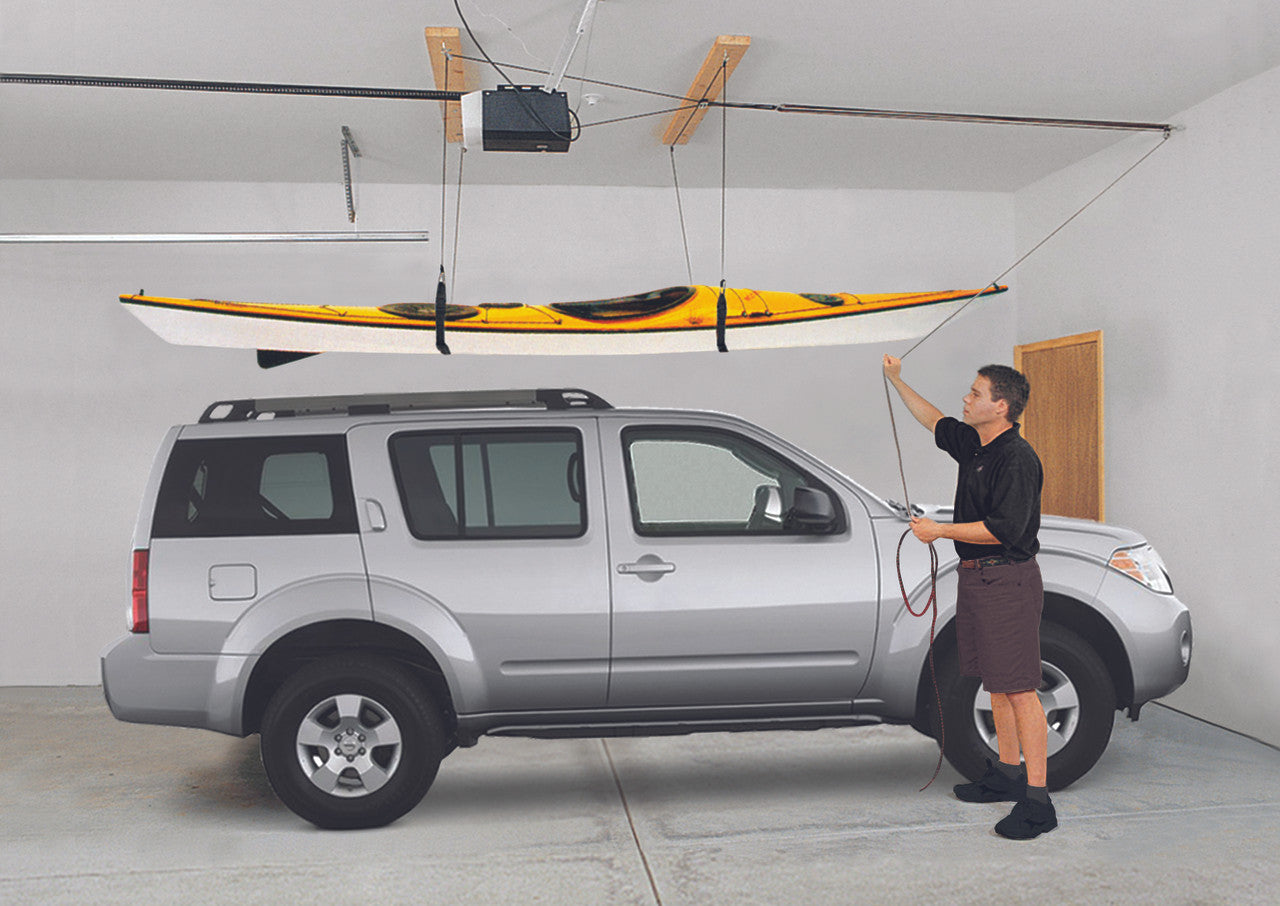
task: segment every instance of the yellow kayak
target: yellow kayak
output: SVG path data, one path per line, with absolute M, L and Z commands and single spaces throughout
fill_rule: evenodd
M 449 346 L 454 352 L 576 354 L 715 350 L 717 286 L 677 286 L 626 297 L 542 305 L 506 302 L 446 306 L 445 326 Z M 157 334 L 170 343 L 303 352 L 434 352 L 435 305 L 431 303 L 394 303 L 376 307 L 274 304 L 124 295 L 119 300 Z M 1005 285 L 982 289 L 880 294 L 825 294 L 726 289 L 726 338 L 731 349 L 838 344 L 903 339 L 926 332 L 944 315 L 927 307 L 1006 291 Z

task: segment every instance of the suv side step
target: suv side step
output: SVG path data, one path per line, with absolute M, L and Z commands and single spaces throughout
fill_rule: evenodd
M 682 735 L 705 732 L 747 732 L 777 730 L 812 730 L 882 724 L 883 720 L 876 716 L 841 716 L 732 720 L 695 720 L 592 724 L 517 725 L 498 726 L 487 730 L 484 735 L 552 739 L 567 738 L 628 737 Z

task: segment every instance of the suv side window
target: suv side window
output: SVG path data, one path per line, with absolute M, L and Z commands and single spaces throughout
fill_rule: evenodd
M 389 448 L 401 500 L 412 535 L 423 540 L 513 538 L 574 538 L 586 533 L 581 436 L 572 429 L 529 429 L 399 433 L 390 438 Z
M 336 434 L 327 436 L 181 440 L 175 444 L 162 480 L 151 532 L 157 538 L 356 533 L 357 528 L 345 440 Z
M 844 520 L 837 496 L 808 473 L 758 443 L 729 431 L 692 427 L 645 427 L 625 428 L 622 434 L 634 530 L 641 536 L 782 534 L 791 532 L 783 517 L 792 505 L 796 487 L 815 487 L 830 494 L 840 514 L 836 532 L 844 531 Z M 775 489 L 782 506 L 769 507 L 769 489 Z

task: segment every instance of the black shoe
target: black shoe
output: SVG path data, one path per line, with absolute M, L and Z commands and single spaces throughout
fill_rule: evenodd
M 1051 800 L 1045 804 L 1032 799 L 1024 799 L 1016 804 L 1010 814 L 995 825 L 995 832 L 1008 839 L 1021 840 L 1032 839 L 1057 827 L 1056 811 Z
M 1018 802 L 1025 798 L 1026 788 L 1025 772 L 1021 767 L 1017 779 L 1010 779 L 995 766 L 990 759 L 986 759 L 986 771 L 978 781 L 956 785 L 953 789 L 954 793 L 959 800 L 967 802 L 999 802 L 1003 801 Z

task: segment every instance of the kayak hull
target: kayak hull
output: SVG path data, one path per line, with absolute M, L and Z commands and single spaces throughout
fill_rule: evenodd
M 665 353 L 716 350 L 715 303 L 719 288 L 695 286 L 670 288 L 639 296 L 557 306 L 532 306 L 508 303 L 475 307 L 451 306 L 446 321 L 446 341 L 452 353 L 565 355 Z M 172 344 L 304 352 L 436 353 L 434 305 L 400 304 L 381 307 L 276 305 L 133 295 L 119 300 L 154 333 Z M 868 295 L 817 295 L 726 289 L 726 345 L 732 350 L 895 341 L 922 335 L 974 296 L 1004 292 L 1005 286 L 980 290 Z

